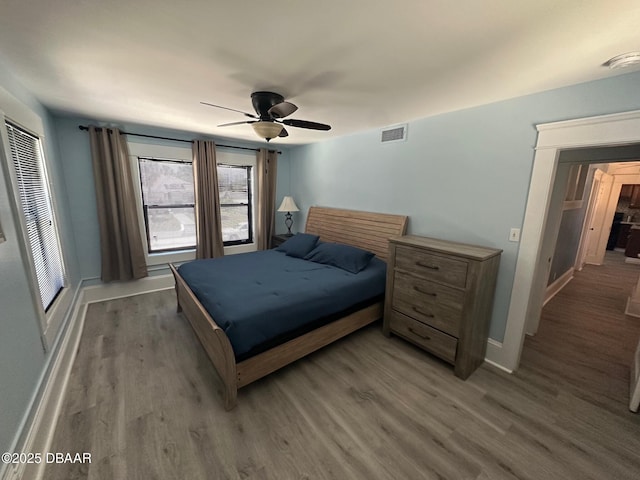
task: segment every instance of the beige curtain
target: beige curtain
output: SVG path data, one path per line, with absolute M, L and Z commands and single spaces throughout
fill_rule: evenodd
M 129 163 L 129 155 L 126 141 L 118 129 L 112 129 L 89 126 L 89 133 L 97 202 L 102 262 L 101 277 L 104 282 L 136 279 L 148 276 L 141 233 L 131 170 Z
M 257 239 L 257 244 L 258 250 L 264 250 L 270 248 L 271 244 L 271 239 L 275 232 L 276 189 L 277 167 L 277 151 L 260 148 L 257 154 L 257 172 L 258 196 L 256 221 Z
M 219 190 L 215 149 L 215 143 L 211 141 L 194 140 L 192 149 L 194 174 L 195 195 L 196 231 L 197 241 L 196 258 L 209 258 L 220 257 L 224 255 L 221 227 L 221 218 L 219 198 Z

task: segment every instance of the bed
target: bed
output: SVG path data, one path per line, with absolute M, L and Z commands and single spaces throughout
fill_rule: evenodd
M 382 317 L 384 282 L 381 291 L 370 299 L 349 304 L 348 296 L 341 295 L 350 288 L 348 283 L 340 284 L 342 277 L 358 277 L 358 281 L 371 282 L 360 287 L 375 292 L 380 280 L 366 280 L 384 266 L 388 253 L 388 238 L 406 233 L 407 216 L 403 216 L 318 207 L 310 207 L 304 232 L 320 236 L 320 242 L 334 242 L 357 247 L 375 254 L 369 266 L 357 275 L 333 272 L 336 268 L 317 267 L 305 260 L 294 259 L 274 250 L 226 257 L 219 259 L 192 262 L 187 266 L 169 266 L 175 278 L 178 309 L 187 318 L 219 375 L 223 385 L 224 406 L 228 411 L 236 405 L 238 389 L 340 338 Z M 296 307 L 286 310 L 272 309 L 270 302 L 263 305 L 263 311 L 250 310 L 255 302 L 240 302 L 237 309 L 250 318 L 241 331 L 229 329 L 228 318 L 236 313 L 223 305 L 224 311 L 217 307 L 217 300 L 210 299 L 202 292 L 205 267 L 209 268 L 207 262 L 211 262 L 214 271 L 232 261 L 235 267 L 243 269 L 242 277 L 234 279 L 232 273 L 223 288 L 217 287 L 221 295 L 239 295 L 232 285 L 243 281 L 247 287 L 243 293 L 249 299 L 261 291 L 252 287 L 270 281 L 279 295 L 298 297 L 305 294 L 304 284 L 308 277 L 320 276 L 325 283 L 321 288 L 327 293 L 323 302 L 332 304 L 330 309 L 325 311 L 322 302 L 315 305 L 320 317 L 298 327 Z M 263 276 L 280 264 L 295 280 L 271 280 Z M 291 326 L 284 332 L 268 331 L 281 323 Z M 193 284 L 192 289 L 184 276 Z

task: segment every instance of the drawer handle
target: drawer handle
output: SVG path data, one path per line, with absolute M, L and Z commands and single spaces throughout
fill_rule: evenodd
M 429 264 L 419 261 L 418 261 L 415 263 L 419 266 L 430 269 L 435 270 L 439 270 L 439 266 L 437 266 Z
M 418 286 L 414 286 L 414 290 L 422 294 L 434 297 L 437 297 L 437 294 L 435 293 L 420 289 Z
M 434 318 L 435 316 L 434 314 L 428 313 L 423 311 L 419 308 L 415 306 L 412 307 L 412 308 L 416 313 L 420 314 L 429 318 Z
M 424 335 L 414 330 L 410 327 L 408 327 L 408 330 L 415 335 L 425 340 L 430 340 L 431 338 L 430 336 L 426 335 Z

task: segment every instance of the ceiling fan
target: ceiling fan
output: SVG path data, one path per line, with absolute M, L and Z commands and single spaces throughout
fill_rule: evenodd
M 200 102 L 201 104 L 224 109 L 240 113 L 251 119 L 243 121 L 228 123 L 217 126 L 222 127 L 244 124 L 250 124 L 258 136 L 268 141 L 276 137 L 287 137 L 288 133 L 284 126 L 289 126 L 293 127 L 327 131 L 331 129 L 330 125 L 310 121 L 284 118 L 290 115 L 296 111 L 298 107 L 292 103 L 285 101 L 283 96 L 277 93 L 261 91 L 251 93 L 252 103 L 257 115 L 226 107 L 205 102 Z

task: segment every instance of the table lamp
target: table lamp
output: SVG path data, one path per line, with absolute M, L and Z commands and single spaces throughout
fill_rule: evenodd
M 287 226 L 288 230 L 287 236 L 292 236 L 291 227 L 293 223 L 291 212 L 295 212 L 300 211 L 291 196 L 285 196 L 282 201 L 281 205 L 278 209 L 278 212 L 286 212 L 285 219 L 285 225 Z

